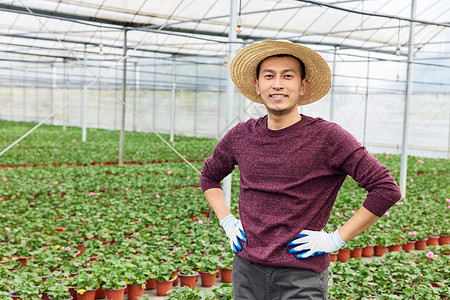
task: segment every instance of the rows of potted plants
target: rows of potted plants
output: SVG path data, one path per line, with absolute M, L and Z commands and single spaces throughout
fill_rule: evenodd
M 362 261 L 358 259 L 351 259 L 346 263 L 337 262 L 330 266 L 330 297 L 334 299 L 436 299 L 449 299 L 450 293 L 450 246 L 429 247 L 426 251 L 420 251 L 407 253 L 402 250 L 398 252 L 392 252 L 370 261 Z
M 26 263 L 17 274 L 21 274 L 34 265 L 44 274 L 45 269 L 66 274 L 102 273 L 91 268 L 106 268 L 114 265 L 114 261 L 141 262 L 145 267 L 135 266 L 136 270 L 144 268 L 146 277 L 172 278 L 176 269 L 199 270 L 201 261 L 229 262 L 228 255 L 232 254 L 215 216 L 209 214 L 209 207 L 198 186 L 199 174 L 175 155 L 152 134 L 140 133 L 127 133 L 126 157 L 131 164 L 116 165 L 109 162 L 117 161 L 117 131 L 89 130 L 88 134 L 92 139 L 85 143 L 79 142 L 80 128 L 69 128 L 65 133 L 57 126 L 45 126 L 0 158 L 0 256 L 0 260 L 8 266 L 8 270 L 18 268 Z M 449 188 L 446 184 L 450 168 L 448 160 L 409 158 L 408 195 L 365 233 L 345 246 L 353 250 L 360 246 L 405 244 L 428 237 L 448 235 Z M 351 217 L 361 204 L 366 194 L 351 179 L 347 179 L 338 197 L 326 230 L 330 231 L 338 227 Z M 203 160 L 212 153 L 216 140 L 176 137 L 175 147 L 190 160 L 197 169 L 201 169 Z M 7 145 L 33 124 L 7 122 L 0 129 L 3 145 Z M 399 172 L 399 156 L 377 155 L 378 159 L 389 167 L 396 180 Z M 237 200 L 239 189 L 238 169 L 232 183 L 232 212 L 237 214 Z M 130 280 L 123 269 L 117 277 L 126 282 Z M 9 285 L 0 285 L 1 292 L 11 292 Z M 101 279 L 104 283 L 113 277 Z M 216 265 L 210 272 L 216 272 Z

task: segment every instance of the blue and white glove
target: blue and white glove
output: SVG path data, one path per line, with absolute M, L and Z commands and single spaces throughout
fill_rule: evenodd
M 223 219 L 220 223 L 224 230 L 225 230 L 226 234 L 230 241 L 230 245 L 232 250 L 236 254 L 243 249 L 243 245 L 246 240 L 246 236 L 242 226 L 241 221 L 237 219 L 231 214 Z
M 320 231 L 302 230 L 298 236 L 293 240 L 286 245 L 289 247 L 294 247 L 289 250 L 290 254 L 295 254 L 298 259 L 302 259 L 314 256 L 319 255 L 330 253 L 336 251 L 342 247 L 346 243 L 339 235 L 337 230 L 331 233 L 325 233 L 324 231 Z

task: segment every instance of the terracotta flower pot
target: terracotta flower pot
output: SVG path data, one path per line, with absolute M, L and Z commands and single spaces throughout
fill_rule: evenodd
M 230 283 L 232 283 L 232 269 L 221 268 L 220 271 L 221 282 Z
M 211 287 L 215 284 L 216 278 L 216 273 L 210 274 L 212 273 L 206 272 L 200 272 L 201 282 L 202 287 Z
M 351 258 L 361 258 L 362 256 L 362 252 L 363 248 L 359 247 L 357 248 L 353 248 L 355 249 L 351 250 L 350 255 Z
M 337 260 L 341 262 L 347 262 L 350 257 L 350 254 L 351 250 L 349 249 L 339 249 L 337 257 Z
M 144 289 L 142 285 L 128 285 L 128 300 L 137 300 L 141 297 L 143 297 L 145 289 Z
M 94 290 L 88 291 L 87 291 L 82 294 L 81 294 L 77 292 L 77 300 L 95 300 L 95 297 L 97 289 Z
M 332 253 L 328 254 L 330 255 L 330 262 L 336 262 L 337 260 L 337 253 Z
M 106 289 L 106 295 L 108 300 L 122 300 L 124 299 L 125 289 L 126 287 L 119 289 Z
M 374 253 L 374 246 L 372 245 L 368 245 L 364 247 L 362 251 L 362 256 L 365 257 L 372 257 Z
M 195 289 L 195 285 L 197 280 L 198 275 L 197 271 L 195 274 L 191 275 L 186 275 L 181 273 L 177 274 L 179 275 L 179 277 L 181 287 L 186 286 L 187 286 L 192 289 Z
M 385 251 L 386 253 L 387 248 L 386 246 L 376 245 L 374 248 L 374 255 L 376 256 L 380 256 L 384 255 Z
M 437 236 L 433 236 L 435 237 L 429 237 L 426 243 L 428 247 L 429 246 L 437 246 L 439 241 L 439 237 Z
M 103 289 L 101 284 L 99 288 L 98 288 L 96 292 L 95 299 L 102 299 L 106 298 L 106 290 Z
M 414 250 L 415 242 L 413 241 L 407 241 L 407 243 L 402 245 L 402 249 L 406 252 L 408 253 L 409 252 L 413 250 Z
M 146 282 L 146 289 L 148 290 L 152 290 L 156 288 L 156 282 L 153 278 L 149 278 Z
M 388 246 L 388 251 L 391 252 L 397 252 L 401 250 L 402 248 L 402 247 L 399 243 L 398 245 L 394 245 Z
M 176 280 L 174 279 L 167 281 L 161 281 L 155 280 L 156 282 L 156 291 L 158 296 L 167 296 L 169 291 L 171 290 L 173 286 L 173 282 Z
M 69 291 L 70 295 L 71 295 L 73 300 L 77 300 L 77 293 L 75 289 L 75 286 L 70 286 L 68 287 Z
M 418 250 L 425 250 L 426 248 L 427 239 L 422 239 L 424 240 L 419 240 L 415 242 L 415 249 Z
M 450 244 L 450 235 L 441 235 L 438 240 L 440 246 L 441 245 L 446 245 Z

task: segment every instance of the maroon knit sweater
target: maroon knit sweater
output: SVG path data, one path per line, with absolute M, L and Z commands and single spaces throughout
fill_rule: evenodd
M 270 266 L 303 268 L 319 272 L 325 271 L 329 264 L 329 255 L 320 255 L 301 260 L 289 253 L 286 244 L 292 240 L 304 229 L 320 231 L 325 227 L 339 190 L 348 174 L 369 192 L 363 206 L 376 215 L 381 216 L 402 197 L 398 187 L 386 166 L 380 164 L 352 135 L 335 123 L 303 115 L 300 121 L 284 129 L 275 131 L 267 128 L 267 116 L 238 124 L 228 132 L 218 144 L 212 155 L 205 161 L 200 179 L 201 186 L 203 191 L 213 188 L 221 188 L 221 182 L 238 164 L 240 172 L 239 214 L 247 239 L 239 256 L 252 262 Z

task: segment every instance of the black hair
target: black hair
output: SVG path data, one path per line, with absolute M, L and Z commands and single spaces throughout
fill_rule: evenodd
M 261 62 L 270 57 L 292 57 L 296 59 L 300 64 L 300 73 L 302 81 L 304 79 L 305 79 L 306 74 L 305 67 L 304 63 L 297 57 L 289 54 L 279 54 L 271 56 L 270 56 L 263 59 L 258 65 L 256 71 L 256 78 L 259 78 Z

